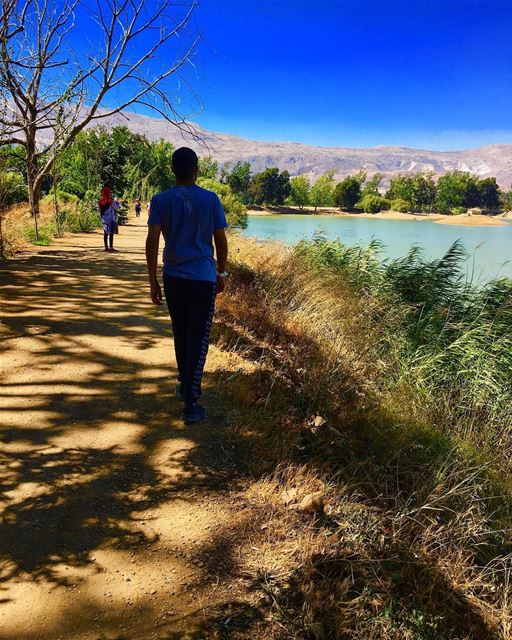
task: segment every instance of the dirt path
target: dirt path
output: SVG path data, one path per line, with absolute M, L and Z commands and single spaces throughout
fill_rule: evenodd
M 123 227 L 117 241 L 119 254 L 103 253 L 100 234 L 73 236 L 23 254 L 0 276 L 1 325 L 0 474 L 0 631 L 1 640 L 134 639 L 225 638 L 227 629 L 236 627 L 233 637 L 260 637 L 261 614 L 249 592 L 240 591 L 233 576 L 240 537 L 253 520 L 251 509 L 236 492 L 233 456 L 220 435 L 223 417 L 215 393 L 215 369 L 226 366 L 226 358 L 213 346 L 207 365 L 205 401 L 212 418 L 200 426 L 184 427 L 179 418 L 181 406 L 173 397 L 176 370 L 165 306 L 157 310 L 148 303 L 143 248 L 145 229 L 142 224 Z

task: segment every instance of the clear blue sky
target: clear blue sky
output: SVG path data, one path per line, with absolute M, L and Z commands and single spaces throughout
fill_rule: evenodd
M 289 140 L 313 144 L 347 146 L 400 145 L 441 149 L 472 147 L 495 142 L 512 142 L 512 0 L 202 0 L 194 21 L 205 34 L 194 59 L 198 77 L 189 76 L 205 107 L 197 122 L 208 128 L 263 140 Z

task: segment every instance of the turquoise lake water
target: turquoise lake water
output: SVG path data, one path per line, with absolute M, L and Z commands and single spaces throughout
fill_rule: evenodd
M 287 215 L 249 216 L 248 228 L 244 231 L 244 235 L 264 240 L 276 240 L 295 245 L 299 240 L 311 238 L 315 233 L 320 233 L 328 239 L 338 239 L 346 245 L 367 244 L 375 237 L 385 244 L 383 256 L 393 258 L 405 255 L 412 245 L 416 244 L 422 247 L 427 257 L 432 258 L 441 257 L 453 242 L 460 239 L 468 252 L 467 270 L 475 283 L 482 283 L 494 278 L 504 276 L 512 278 L 512 225 L 485 227 L 471 227 L 436 224 L 429 220 L 393 220 L 337 216 Z

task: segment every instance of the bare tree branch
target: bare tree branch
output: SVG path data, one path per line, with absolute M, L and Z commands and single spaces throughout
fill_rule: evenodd
M 92 123 L 137 106 L 151 110 L 194 138 L 198 134 L 178 109 L 179 101 L 174 101 L 175 88 L 167 84 L 183 71 L 196 49 L 200 36 L 192 33 L 189 27 L 198 0 L 177 3 L 171 0 L 96 0 L 92 5 L 85 0 L 64 0 L 58 4 L 51 0 L 1 0 L 2 14 L 0 21 L 0 145 L 21 144 L 26 148 L 28 185 L 33 213 L 37 214 L 39 194 L 42 181 L 58 157 L 83 129 Z M 89 55 L 84 54 L 83 47 L 74 47 L 78 15 L 81 25 L 87 22 L 95 27 L 89 32 L 94 34 Z M 49 140 L 43 149 L 40 143 L 43 135 Z

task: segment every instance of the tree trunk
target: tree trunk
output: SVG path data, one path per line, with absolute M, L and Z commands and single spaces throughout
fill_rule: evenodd
M 27 174 L 27 184 L 29 199 L 30 211 L 33 218 L 35 227 L 35 235 L 36 243 L 39 239 L 38 226 L 40 191 L 40 182 L 37 178 L 37 167 L 35 155 L 36 151 L 35 144 L 35 133 L 31 132 L 27 134 L 27 156 L 26 160 Z
M 3 234 L 3 228 L 2 224 L 3 218 L 3 211 L 0 205 L 0 259 L 2 259 L 6 256 L 4 254 L 5 252 Z
M 53 189 L 54 207 L 54 211 L 55 221 L 57 232 L 57 237 L 63 237 L 62 222 L 61 215 L 59 205 L 57 194 L 56 180 L 54 175 Z
M 28 181 L 28 185 L 29 202 L 31 215 L 34 219 L 35 233 L 35 238 L 37 242 L 39 239 L 38 224 L 39 212 L 40 190 L 39 186 L 35 184 L 35 180 L 29 177 L 27 183 Z

